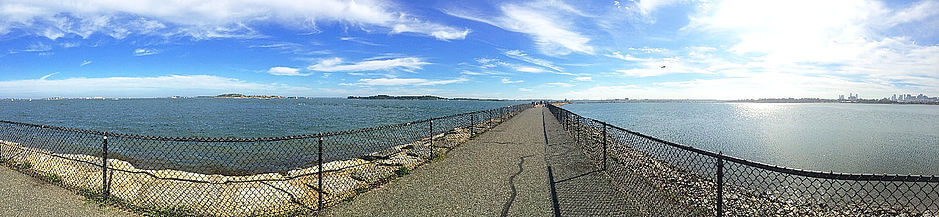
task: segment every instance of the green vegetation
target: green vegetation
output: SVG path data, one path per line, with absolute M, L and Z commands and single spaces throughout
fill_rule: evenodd
M 62 179 L 56 174 L 50 174 L 52 173 L 48 174 L 47 173 L 46 178 L 47 180 L 53 183 L 58 183 L 62 181 Z
M 402 166 L 403 167 L 399 167 L 398 170 L 395 171 L 396 175 L 400 177 L 410 174 L 411 171 L 406 167 Z
M 29 162 L 23 162 L 25 163 L 18 164 L 16 167 L 17 169 L 22 170 L 27 170 L 33 167 L 32 166 Z

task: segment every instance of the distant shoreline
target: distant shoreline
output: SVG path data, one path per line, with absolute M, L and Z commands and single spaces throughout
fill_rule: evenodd
M 402 96 L 380 95 L 376 95 L 372 96 L 367 96 L 363 97 L 357 96 L 350 96 L 346 98 L 349 99 L 374 100 L 455 100 L 476 101 L 507 101 L 502 99 L 488 99 L 466 98 L 448 98 L 436 96 L 427 95 L 421 96 Z

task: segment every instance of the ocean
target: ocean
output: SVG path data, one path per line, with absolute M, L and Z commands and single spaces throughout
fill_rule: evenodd
M 752 160 L 788 167 L 824 171 L 856 173 L 881 173 L 939 175 L 939 106 L 929 105 L 851 104 L 834 103 L 806 104 L 800 103 L 610 103 L 606 104 L 571 104 L 562 107 L 580 115 L 596 119 L 631 130 L 670 141 Z
M 489 109 L 524 103 L 520 101 L 465 101 L 377 100 L 355 100 L 335 98 L 297 99 L 268 99 L 196 98 L 157 98 L 153 99 L 87 100 L 74 99 L 60 100 L 11 100 L 0 101 L 0 120 L 4 120 L 101 131 L 152 136 L 177 137 L 273 137 L 299 135 L 348 130 L 407 122 L 466 112 Z

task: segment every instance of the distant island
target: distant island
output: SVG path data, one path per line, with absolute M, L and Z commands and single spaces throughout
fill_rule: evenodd
M 426 95 L 422 96 L 401 96 L 379 95 L 372 96 L 366 96 L 362 97 L 358 96 L 350 96 L 346 99 L 352 99 L 375 100 L 458 100 L 479 101 L 504 101 L 499 99 L 487 99 L 465 98 L 447 98 L 443 97 Z
M 223 94 L 213 97 L 216 98 L 243 98 L 264 99 L 281 99 L 286 98 L 281 96 L 265 95 L 254 95 L 254 96 L 239 94 Z

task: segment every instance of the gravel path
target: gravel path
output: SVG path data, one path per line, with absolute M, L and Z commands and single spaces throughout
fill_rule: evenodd
M 448 153 L 446 158 L 417 169 L 410 174 L 390 183 L 383 187 L 369 191 L 337 206 L 327 209 L 324 214 L 329 216 L 553 216 L 553 210 L 544 155 L 545 146 L 542 125 L 542 107 L 527 110 L 493 129 L 480 135 Z
M 0 216 L 137 216 L 135 215 L 115 208 L 107 207 L 100 207 L 95 203 L 87 201 L 81 196 L 62 188 L 37 179 L 16 171 L 4 166 L 0 166 Z

